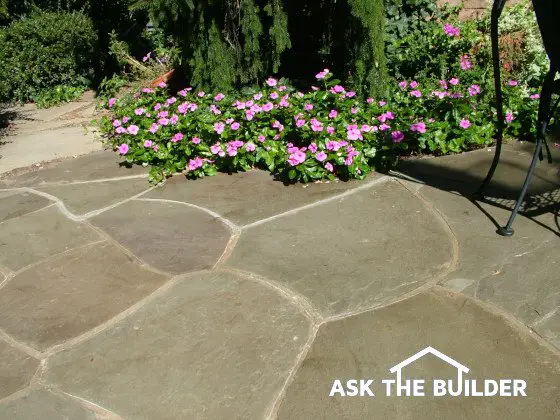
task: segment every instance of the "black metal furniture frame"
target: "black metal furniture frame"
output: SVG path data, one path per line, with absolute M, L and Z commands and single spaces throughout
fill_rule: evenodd
M 542 149 L 544 143 L 546 148 L 549 163 L 553 163 L 545 136 L 549 124 L 559 103 L 560 99 L 552 106 L 552 93 L 560 94 L 560 80 L 555 80 L 556 75 L 560 70 L 560 0 L 532 0 L 533 5 L 546 52 L 550 61 L 550 67 L 543 84 L 541 92 L 538 114 L 536 147 L 526 178 L 521 189 L 519 197 L 506 225 L 499 228 L 497 232 L 503 236 L 512 236 L 514 232 L 512 225 L 519 211 L 526 194 L 538 160 L 543 160 Z M 496 97 L 496 103 L 498 123 L 497 128 L 497 140 L 495 154 L 492 164 L 488 173 L 477 193 L 477 197 L 484 198 L 484 193 L 494 174 L 499 162 L 502 146 L 504 126 L 503 100 L 500 71 L 500 62 L 498 40 L 499 33 L 498 22 L 504 7 L 506 0 L 494 0 L 491 17 L 491 29 L 492 51 Z

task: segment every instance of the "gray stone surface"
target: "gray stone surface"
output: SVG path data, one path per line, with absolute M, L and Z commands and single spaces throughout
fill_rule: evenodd
M 29 264 L 37 262 L 42 259 L 100 239 L 99 235 L 85 224 L 73 222 L 66 218 L 54 207 L 49 207 L 2 223 L 0 231 L 0 263 L 14 271 L 21 269 Z
M 154 267 L 169 273 L 180 273 L 212 268 L 222 254 L 230 238 L 230 231 L 223 223 L 203 211 L 177 203 L 137 201 L 133 200 L 93 218 L 92 222 L 98 226 L 144 261 Z
M 45 187 L 38 188 L 39 190 L 55 196 L 63 201 L 66 207 L 75 214 L 83 214 L 112 205 L 126 199 L 136 195 L 150 188 L 148 180 L 144 178 L 136 178 L 117 181 L 98 182 L 94 183 L 66 185 Z
M 39 365 L 39 361 L 6 343 L 0 339 L 0 400 L 28 386 L 36 371 Z
M 6 403 L 0 403 L 0 420 L 31 420 L 35 419 L 48 420 L 99 420 L 95 413 L 83 407 L 69 397 L 61 396 L 53 393 L 45 389 L 38 389 L 17 399 Z
M 560 349 L 560 308 L 557 308 L 555 311 L 550 313 L 547 317 L 543 319 L 537 324 L 533 326 L 533 329 L 542 337 L 548 341 L 557 348 Z
M 517 330 L 502 318 L 486 311 L 465 296 L 439 291 L 431 291 L 379 310 L 344 319 L 322 326 L 312 347 L 288 390 L 279 412 L 278 419 L 362 419 L 366 418 L 431 419 L 557 419 L 560 415 L 560 365 L 558 357 L 540 345 L 524 331 Z M 428 346 L 432 346 L 470 369 L 464 378 L 481 380 L 488 379 L 523 379 L 527 381 L 527 397 L 409 397 L 386 396 L 381 379 L 396 379 L 389 369 Z M 433 378 L 457 380 L 457 369 L 432 355 L 428 355 L 403 369 L 403 379 L 424 379 L 431 384 Z M 351 379 L 374 379 L 374 397 L 328 397 L 334 379 Z
M 137 175 L 146 175 L 149 169 L 136 165 L 129 168 L 119 164 L 124 161 L 118 154 L 111 150 L 103 150 L 74 158 L 66 159 L 59 162 L 46 163 L 40 167 L 29 168 L 29 171 L 18 174 L 17 173 L 0 179 L 0 185 L 7 187 L 32 186 L 40 186 L 45 184 L 78 182 Z
M 41 351 L 84 333 L 117 315 L 153 291 L 165 281 L 166 277 L 143 269 L 117 247 L 107 242 L 80 248 L 65 255 L 40 264 L 18 275 L 0 289 L 0 328 L 20 341 Z
M 27 213 L 32 212 L 46 206 L 52 202 L 44 197 L 29 193 L 23 192 L 22 193 L 10 195 L 0 195 L 0 223 L 12 218 L 18 217 Z
M 365 309 L 388 302 L 431 281 L 448 267 L 453 257 L 451 239 L 442 222 L 417 199 L 396 182 L 390 182 L 314 208 L 307 209 L 292 215 L 245 230 L 226 265 L 255 272 L 286 285 L 295 291 L 307 297 L 326 316 Z
M 299 184 L 287 186 L 276 180 L 267 172 L 257 170 L 244 173 L 239 173 L 231 175 L 221 174 L 195 181 L 185 181 L 184 177 L 178 176 L 172 178 L 162 186 L 147 194 L 146 197 L 155 198 L 161 198 L 187 202 L 207 208 L 240 225 L 248 224 L 343 192 L 362 184 L 356 181 L 348 182 L 337 182 L 310 184 L 306 186 Z
M 61 352 L 50 358 L 45 379 L 65 391 L 103 406 L 127 419 L 182 419 L 261 418 L 279 391 L 310 332 L 309 321 L 299 313 L 297 307 L 276 293 L 274 289 L 224 273 L 215 273 L 184 278 L 167 292 L 112 328 L 69 350 Z

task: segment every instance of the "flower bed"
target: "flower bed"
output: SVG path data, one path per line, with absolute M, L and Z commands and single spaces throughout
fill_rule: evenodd
M 436 155 L 464 151 L 490 144 L 495 130 L 491 78 L 481 78 L 480 72 L 475 71 L 468 55 L 461 55 L 460 60 L 460 73 L 446 80 L 400 81 L 389 98 L 362 100 L 352 91 L 342 86 L 327 69 L 316 75 L 318 86 L 305 93 L 297 91 L 283 80 L 269 78 L 262 89 L 249 91 L 242 95 L 209 94 L 187 88 L 170 97 L 163 82 L 155 89 L 145 88 L 136 95 L 109 100 L 110 114 L 101 121 L 101 130 L 111 145 L 131 163 L 151 165 L 150 179 L 155 182 L 180 171 L 193 178 L 213 175 L 218 171 L 228 172 L 243 171 L 258 167 L 290 180 L 308 182 L 312 180 L 342 178 L 364 178 L 370 171 L 392 167 L 401 155 L 426 151 Z M 516 136 L 533 125 L 538 95 L 512 80 L 505 86 L 508 129 Z M 441 29 L 450 36 L 458 36 L 458 30 L 448 24 Z

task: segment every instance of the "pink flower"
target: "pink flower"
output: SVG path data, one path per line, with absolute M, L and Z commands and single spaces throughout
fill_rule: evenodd
M 273 128 L 277 128 L 279 132 L 282 132 L 284 130 L 284 126 L 277 120 L 276 119 L 272 125 Z
M 419 123 L 415 123 L 410 126 L 410 130 L 414 132 L 415 131 L 421 133 L 425 133 L 426 131 L 426 124 L 423 122 L 417 122 Z
M 325 165 L 325 169 L 330 172 L 333 172 L 334 169 L 332 164 L 329 162 L 328 161 Z
M 270 102 L 268 102 L 262 106 L 262 110 L 266 112 L 267 112 L 271 111 L 274 107 L 274 105 Z
M 540 98 L 540 94 L 534 94 L 530 96 L 530 99 L 538 99 Z
M 285 86 L 281 86 L 277 89 L 280 91 L 281 91 L 281 92 L 286 90 L 288 88 Z
M 262 141 L 263 143 L 266 139 L 264 135 L 259 135 L 257 139 L 258 139 L 258 141 L 262 143 Z
M 272 92 L 270 95 L 270 98 L 274 100 L 276 100 L 279 96 L 280 95 L 276 92 Z
M 318 73 L 315 77 L 319 80 L 321 80 L 325 78 L 329 72 L 329 70 L 328 69 L 324 69 L 323 71 Z
M 468 92 L 470 96 L 474 96 L 480 93 L 481 91 L 481 89 L 479 85 L 472 85 L 468 88 Z
M 460 63 L 462 70 L 467 70 L 471 68 L 472 66 L 468 55 L 464 55 L 461 57 L 461 61 Z
M 247 110 L 245 116 L 247 121 L 252 121 L 255 115 L 255 112 L 250 110 Z
M 415 90 L 410 92 L 410 95 L 418 98 L 422 96 L 421 92 L 417 90 Z
M 468 129 L 469 128 L 471 124 L 469 120 L 467 119 L 462 119 L 459 124 L 461 128 L 466 129 Z
M 175 103 L 177 100 L 177 98 L 173 97 L 169 98 L 166 102 L 167 102 L 167 104 L 171 105 Z
M 514 87 L 512 86 L 516 86 L 518 85 L 518 81 L 514 80 L 509 80 L 508 85 Z
M 320 153 L 315 154 L 315 157 L 317 161 L 322 162 L 327 159 L 327 156 L 325 152 L 323 151 L 318 152 Z
M 361 131 L 356 127 L 358 126 L 348 126 L 347 129 L 347 139 L 350 140 L 363 140 L 363 137 Z
M 331 110 L 329 114 L 329 118 L 333 119 L 337 117 L 338 113 L 335 109 Z
M 335 93 L 341 93 L 345 92 L 345 90 L 342 86 L 338 85 L 337 85 L 332 88 L 332 89 L 334 92 Z
M 153 123 L 150 128 L 149 131 L 153 134 L 157 132 L 159 130 L 160 126 L 158 124 L 154 123 Z
M 167 85 L 166 83 L 162 81 L 163 82 L 161 82 L 157 85 L 161 88 L 165 88 Z
M 170 121 L 172 125 L 173 125 L 177 124 L 178 120 L 178 116 L 174 114 L 171 118 Z
M 233 123 L 234 121 L 234 119 L 233 118 L 230 118 L 226 119 L 225 123 L 229 125 Z
M 217 134 L 222 134 L 225 128 L 225 124 L 221 122 L 219 122 L 214 125 L 214 130 L 215 130 Z
M 508 112 L 507 114 L 506 112 L 506 116 L 505 119 L 508 124 L 512 122 L 514 119 L 514 118 L 513 114 Z
M 403 81 L 399 82 L 398 86 L 403 89 L 407 88 L 408 84 L 408 82 L 406 81 Z
M 178 92 L 179 97 L 180 96 L 185 97 L 187 96 L 187 90 L 184 89 Z
M 413 81 L 410 83 L 410 87 L 414 89 L 419 85 L 417 81 Z
M 367 103 L 370 104 L 374 102 L 374 99 L 372 98 L 367 98 Z
M 191 140 L 192 143 L 195 144 L 200 144 L 201 140 L 201 139 L 197 137 L 193 137 Z
M 448 95 L 448 93 L 447 92 L 437 91 L 433 91 L 432 94 L 433 96 L 437 96 L 440 99 L 442 99 Z
M 122 120 L 123 123 L 127 123 L 129 120 L 130 119 L 126 116 L 125 115 L 122 119 Z
M 439 81 L 440 87 L 442 87 L 444 89 L 448 89 L 448 86 L 446 81 L 445 80 L 441 80 Z
M 315 153 L 318 149 L 316 144 L 315 143 L 311 143 L 309 146 L 309 150 L 313 153 Z
M 188 170 L 190 171 L 195 170 L 203 166 L 204 162 L 204 160 L 199 157 L 194 158 L 196 159 L 190 159 L 188 165 Z
M 404 138 L 404 133 L 403 133 L 400 131 L 393 131 L 391 134 L 391 135 L 393 142 L 397 143 L 401 142 Z
M 121 134 L 126 133 L 126 129 L 124 127 L 120 126 L 118 127 L 117 127 L 115 131 L 117 132 L 115 133 Z
M 380 101 L 378 102 L 379 106 L 385 106 L 386 104 L 386 102 L 384 101 Z
M 156 143 L 153 147 L 154 152 L 157 152 L 159 149 L 159 147 Z
M 223 152 L 222 148 L 219 142 L 210 147 L 211 152 L 214 154 L 220 154 L 218 153 Z
M 327 130 L 327 133 L 331 135 L 334 134 L 335 130 L 335 128 L 331 126 L 328 126 L 326 130 Z
M 156 105 L 154 107 L 154 111 L 159 111 L 160 108 L 161 110 L 161 105 L 160 103 L 156 103 Z
M 337 141 L 331 140 L 326 143 L 326 146 L 327 150 L 332 151 L 337 151 L 342 147 L 341 143 Z
M 201 98 L 205 96 L 207 94 L 203 91 L 201 91 L 197 93 L 197 96 Z
M 384 123 L 380 125 L 379 128 L 381 131 L 385 131 L 390 129 L 391 128 L 390 125 Z
M 140 115 L 142 115 L 145 111 L 146 110 L 142 108 L 138 108 L 135 110 L 135 114 L 139 116 Z
M 120 145 L 118 149 L 120 154 L 123 155 L 127 154 L 129 150 L 129 148 L 128 144 L 124 143 Z
M 344 95 L 348 98 L 351 98 L 356 96 L 356 92 L 352 91 L 349 92 L 345 94 L 347 95 Z
M 115 127 L 119 127 L 121 124 L 120 120 L 115 119 L 112 124 L 114 128 Z
M 143 88 L 142 91 L 144 93 L 150 94 L 156 92 L 152 89 L 148 88 Z
M 266 84 L 271 87 L 275 87 L 277 84 L 277 80 L 273 78 L 270 78 L 266 80 Z
M 246 142 L 245 149 L 249 152 L 251 152 L 255 150 L 256 149 L 256 145 L 254 143 L 250 142 L 248 142 L 247 144 Z
M 460 36 L 460 29 L 455 27 L 450 24 L 445 24 L 443 28 L 444 28 L 444 32 L 449 36 L 452 37 L 456 37 Z
M 262 93 L 258 93 L 253 96 L 254 100 L 258 101 L 259 100 L 263 97 L 263 94 Z
M 353 114 L 357 114 L 358 110 L 356 108 L 352 107 L 351 109 L 351 113 Z
M 365 124 L 363 125 L 362 125 L 360 129 L 362 133 L 363 132 L 367 132 L 366 133 L 371 131 L 372 129 L 372 127 L 366 124 Z
M 307 111 L 311 111 L 313 109 L 313 105 L 311 104 L 306 104 L 304 107 L 305 110 Z
M 132 135 L 137 135 L 139 131 L 139 127 L 135 125 L 132 125 L 127 128 L 127 132 Z
M 169 124 L 169 120 L 166 118 L 160 118 L 158 121 L 159 124 L 165 126 Z
M 215 101 L 219 102 L 223 100 L 225 96 L 223 93 L 218 93 L 214 98 Z
M 111 108 L 116 104 L 116 98 L 110 98 L 108 101 L 108 107 Z
M 300 119 L 296 121 L 296 125 L 298 128 L 303 126 L 304 124 L 305 126 L 306 121 L 302 119 Z
M 234 131 L 239 129 L 240 128 L 240 124 L 236 122 L 233 122 L 231 125 L 231 129 L 234 130 Z
M 295 151 L 289 155 L 288 162 L 291 166 L 296 166 L 304 162 L 306 158 L 306 153 L 301 151 L 302 150 L 297 150 Z
M 145 62 L 150 59 L 151 55 L 151 52 L 150 52 L 145 56 L 143 57 L 142 61 Z
M 145 140 L 144 145 L 144 147 L 148 148 L 152 147 L 153 143 L 151 140 Z
M 453 78 L 449 80 L 449 83 L 453 85 L 455 85 L 459 84 L 459 79 L 455 78 Z
M 181 133 L 177 133 L 172 137 L 171 141 L 175 143 L 181 141 L 184 137 L 185 136 Z
M 315 119 L 312 119 L 311 122 L 311 127 L 314 132 L 319 132 L 323 130 L 323 126 L 321 122 Z
M 157 114 L 158 118 L 164 118 L 168 116 L 168 111 L 162 111 Z

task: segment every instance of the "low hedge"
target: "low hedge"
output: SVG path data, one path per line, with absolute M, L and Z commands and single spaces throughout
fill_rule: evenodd
M 78 87 L 88 87 L 93 77 L 93 64 L 97 50 L 97 36 L 91 20 L 80 12 L 65 13 L 37 12 L 27 17 L 13 22 L 8 26 L 0 29 L 0 102 L 23 101 L 31 101 L 37 98 L 43 90 L 59 86 Z

